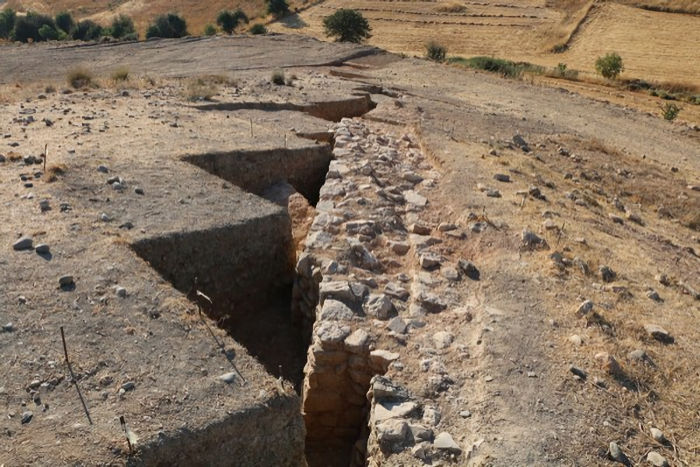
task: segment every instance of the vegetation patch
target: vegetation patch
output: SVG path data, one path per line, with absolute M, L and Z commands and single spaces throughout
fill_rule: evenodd
M 451 57 L 447 60 L 450 63 L 500 74 L 505 77 L 514 78 L 518 78 L 525 72 L 536 74 L 542 74 L 546 71 L 544 67 L 525 62 L 514 62 L 509 60 L 492 57 L 482 56 L 468 58 L 458 57 Z
M 67 75 L 67 80 L 69 85 L 76 89 L 81 89 L 95 86 L 93 74 L 89 71 L 84 68 L 77 68 L 70 71 Z
M 440 62 L 444 62 L 446 58 L 447 51 L 446 47 L 436 42 L 432 41 L 426 44 L 426 58 L 433 61 Z
M 147 28 L 146 38 L 180 38 L 188 35 L 187 24 L 184 18 L 174 13 L 170 13 L 168 14 L 158 16 L 151 25 Z
M 614 52 L 612 52 L 598 58 L 595 63 L 595 68 L 597 72 L 605 78 L 610 79 L 616 79 L 624 69 L 623 61 L 620 55 Z
M 334 13 L 324 18 L 323 22 L 325 34 L 330 37 L 335 37 L 336 41 L 359 43 L 370 37 L 371 28 L 368 22 L 360 12 L 350 9 L 339 9 Z

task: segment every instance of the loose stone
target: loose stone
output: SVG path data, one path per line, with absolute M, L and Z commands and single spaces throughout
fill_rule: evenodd
M 32 249 L 33 245 L 33 239 L 28 236 L 24 236 L 19 239 L 13 243 L 13 249 L 17 251 Z

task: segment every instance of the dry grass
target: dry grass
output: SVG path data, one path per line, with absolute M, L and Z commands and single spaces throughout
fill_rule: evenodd
M 456 1 L 449 1 L 438 5 L 435 9 L 435 11 L 445 13 L 461 13 L 467 11 L 467 7 L 463 3 Z
M 89 87 L 95 87 L 96 83 L 94 80 L 94 75 L 88 70 L 84 68 L 81 67 L 70 70 L 67 75 L 67 81 L 69 85 L 76 89 L 81 89 Z
M 48 183 L 52 183 L 58 180 L 59 177 L 65 175 L 68 170 L 67 166 L 64 164 L 51 164 L 47 169 L 46 174 Z
M 130 72 L 128 67 L 119 67 L 112 72 L 111 77 L 114 82 L 125 82 L 129 80 L 129 76 Z
M 188 80 L 184 93 L 186 99 L 191 102 L 206 101 L 210 101 L 213 97 L 219 93 L 219 88 L 217 84 L 217 80 L 211 79 L 211 77 L 200 77 Z

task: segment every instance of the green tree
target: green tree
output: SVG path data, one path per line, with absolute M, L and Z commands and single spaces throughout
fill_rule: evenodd
M 0 38 L 5 39 L 10 38 L 13 28 L 14 29 L 16 18 L 16 13 L 13 9 L 9 8 L 0 12 Z
M 111 24 L 111 33 L 112 37 L 119 39 L 136 34 L 133 20 L 129 16 L 122 14 L 114 18 Z
M 152 24 L 148 27 L 146 35 L 147 38 L 159 37 L 160 38 L 179 38 L 188 35 L 186 22 L 184 18 L 174 13 L 170 13 L 166 15 L 161 15 L 156 18 Z
M 624 70 L 623 61 L 619 54 L 612 52 L 614 53 L 609 53 L 604 56 L 597 59 L 595 63 L 595 67 L 598 73 L 604 77 L 610 79 L 615 79 Z
M 254 35 L 265 34 L 267 33 L 267 29 L 264 24 L 256 23 L 250 28 L 249 32 Z
M 91 40 L 95 40 L 102 36 L 103 32 L 103 28 L 98 24 L 90 20 L 84 20 L 77 23 L 71 32 L 71 37 L 76 40 L 81 40 L 86 41 Z
M 276 17 L 280 17 L 286 15 L 289 11 L 289 6 L 286 0 L 267 0 L 267 9 L 268 13 Z
M 358 43 L 370 37 L 370 33 L 371 29 L 367 21 L 362 14 L 355 10 L 349 9 L 340 9 L 331 15 L 324 18 L 323 22 L 326 35 L 336 37 L 336 41 Z
M 51 17 L 33 12 L 28 12 L 25 16 L 16 18 L 12 36 L 13 40 L 24 42 L 29 42 L 29 40 L 36 42 L 44 40 L 38 31 L 45 25 L 55 29 L 55 22 Z
M 228 34 L 232 34 L 238 25 L 242 22 L 248 23 L 248 18 L 240 8 L 234 11 L 227 10 L 223 10 L 218 14 L 216 22 L 220 26 L 222 30 Z
M 66 33 L 70 33 L 75 26 L 75 22 L 71 14 L 67 11 L 63 11 L 56 14 L 55 19 L 55 23 L 58 28 Z
M 211 24 L 207 24 L 204 29 L 204 34 L 207 36 L 211 36 L 215 35 L 217 31 L 216 28 L 216 27 Z
M 39 35 L 42 39 L 46 41 L 51 40 L 57 40 L 59 37 L 59 33 L 55 28 L 47 24 L 45 24 L 40 27 L 38 31 Z

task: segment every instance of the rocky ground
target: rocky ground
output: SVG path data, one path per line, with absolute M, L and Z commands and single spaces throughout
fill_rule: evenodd
M 359 463 L 366 457 L 370 465 L 595 465 L 599 464 L 694 465 L 699 463 L 697 378 L 700 366 L 696 325 L 699 307 L 700 138 L 695 130 L 560 91 L 384 54 L 356 58 L 346 67 L 326 64 L 369 52 L 294 38 L 270 37 L 230 51 L 232 62 L 211 61 L 222 42 L 207 42 L 206 75 L 201 80 L 164 78 L 158 76 L 199 76 L 187 63 L 132 61 L 134 80 L 116 85 L 108 79 L 110 46 L 88 48 L 102 73 L 102 88 L 64 94 L 61 71 L 38 63 L 48 48 L 25 48 L 22 53 L 37 64 L 27 81 L 4 89 L 0 175 L 3 182 L 2 265 L 3 277 L 0 352 L 3 377 L 0 382 L 0 406 L 6 411 L 0 464 L 89 460 L 125 462 L 128 450 L 117 417 L 122 412 L 138 435 L 147 439 L 192 420 L 192 424 L 264 399 L 260 392 L 232 395 L 215 377 L 227 371 L 193 305 L 127 249 L 128 242 L 157 233 L 223 224 L 274 209 L 259 198 L 183 162 L 178 156 L 244 149 L 303 147 L 317 143 L 294 135 L 334 133 L 334 158 L 314 210 L 296 196 L 290 209 L 300 249 L 292 312 L 310 344 L 301 400 L 307 433 L 307 454 L 310 465 Z M 186 100 L 200 87 L 215 89 L 210 98 L 221 103 L 305 104 L 367 92 L 378 106 L 363 116 L 335 124 L 280 106 L 202 112 Z M 235 353 L 236 368 L 267 391 L 280 391 L 277 381 L 236 342 L 218 334 Z M 63 365 L 58 327 L 65 326 L 75 370 L 97 423 L 89 428 Z M 189 43 L 164 41 L 131 46 L 139 58 L 154 47 L 175 53 Z M 191 372 L 175 357 L 166 365 L 162 357 L 183 346 L 199 359 Z M 289 86 L 270 85 L 271 71 L 288 66 Z M 250 53 L 266 50 L 260 70 L 244 71 Z M 75 287 L 58 288 L 62 276 L 72 276 Z M 0 76 L 5 84 L 18 80 L 15 72 Z M 178 401 L 178 412 L 164 409 L 166 401 Z M 49 144 L 46 171 L 39 156 Z M 31 249 L 15 242 L 31 235 Z M 86 458 L 81 455 L 91 443 L 98 447 Z

